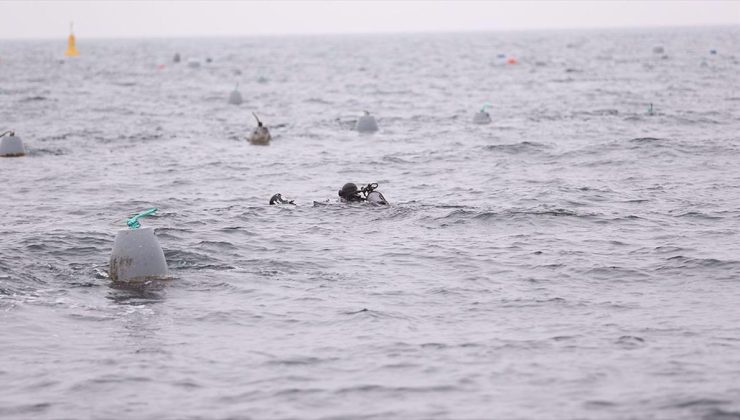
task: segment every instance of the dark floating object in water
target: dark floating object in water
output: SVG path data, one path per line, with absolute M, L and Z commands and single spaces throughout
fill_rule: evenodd
M 269 203 L 270 205 L 283 204 L 288 204 L 295 205 L 294 200 L 288 200 L 284 199 L 280 193 L 276 193 L 270 198 Z
M 649 107 L 647 113 L 647 114 L 651 116 L 656 114 L 655 113 L 654 110 L 652 102 L 651 104 L 650 102 Z
M 367 202 L 376 205 L 388 205 L 389 203 L 381 193 L 377 191 L 378 185 L 377 183 L 370 183 L 360 189 L 359 190 L 356 184 L 350 182 L 343 185 L 343 187 L 338 191 L 338 195 L 343 203 L 362 202 Z
M 658 54 L 663 54 L 664 52 L 664 47 L 660 46 L 657 46 L 653 48 L 653 53 Z
M 173 62 L 175 63 L 179 63 L 181 61 L 181 57 L 179 53 L 176 53 L 173 58 Z
M 717 51 L 716 49 L 712 49 L 709 51 L 711 55 L 717 55 Z
M 14 131 L 6 131 L 0 135 L 1 140 L 0 141 L 0 157 L 20 157 L 25 155 L 26 153 L 23 143 L 20 137 L 16 136 Z

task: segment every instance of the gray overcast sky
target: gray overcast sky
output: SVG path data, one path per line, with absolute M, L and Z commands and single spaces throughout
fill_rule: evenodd
M 229 1 L 98 1 L 0 1 L 0 39 L 17 38 L 58 38 L 67 36 L 69 21 L 75 21 L 75 32 L 78 38 L 126 37 L 227 36 L 273 34 L 359 33 L 439 31 L 503 30 L 697 25 L 740 25 L 740 1 L 528 1 L 514 2 L 456 1 L 286 1 L 264 2 Z

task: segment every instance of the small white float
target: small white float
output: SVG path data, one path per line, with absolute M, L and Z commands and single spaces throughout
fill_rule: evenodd
M 24 156 L 26 153 L 23 143 L 20 137 L 15 135 L 14 131 L 6 131 L 0 135 L 1 140 L 0 141 L 0 157 L 17 157 Z
M 269 145 L 271 140 L 271 136 L 268 128 L 264 126 L 255 113 L 253 114 L 258 123 L 258 126 L 251 133 L 248 138 L 249 143 L 253 145 Z
M 378 131 L 378 125 L 375 118 L 367 111 L 365 111 L 364 115 L 360 117 L 357 121 L 355 125 L 355 131 L 367 133 Z

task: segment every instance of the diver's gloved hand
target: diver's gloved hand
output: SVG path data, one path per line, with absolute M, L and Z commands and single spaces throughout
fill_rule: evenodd
M 370 183 L 361 189 L 361 192 L 366 196 L 371 192 L 378 188 L 378 184 L 376 183 Z
M 294 200 L 285 200 L 280 193 L 275 193 L 270 199 L 269 203 L 270 205 L 283 204 L 290 204 L 295 205 Z

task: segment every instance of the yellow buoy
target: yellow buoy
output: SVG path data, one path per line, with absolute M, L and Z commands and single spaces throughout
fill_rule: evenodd
M 75 44 L 76 40 L 74 35 L 73 32 L 73 25 L 71 22 L 70 27 L 70 34 L 68 38 L 68 47 L 64 55 L 68 57 L 79 56 L 79 52 L 76 48 Z

